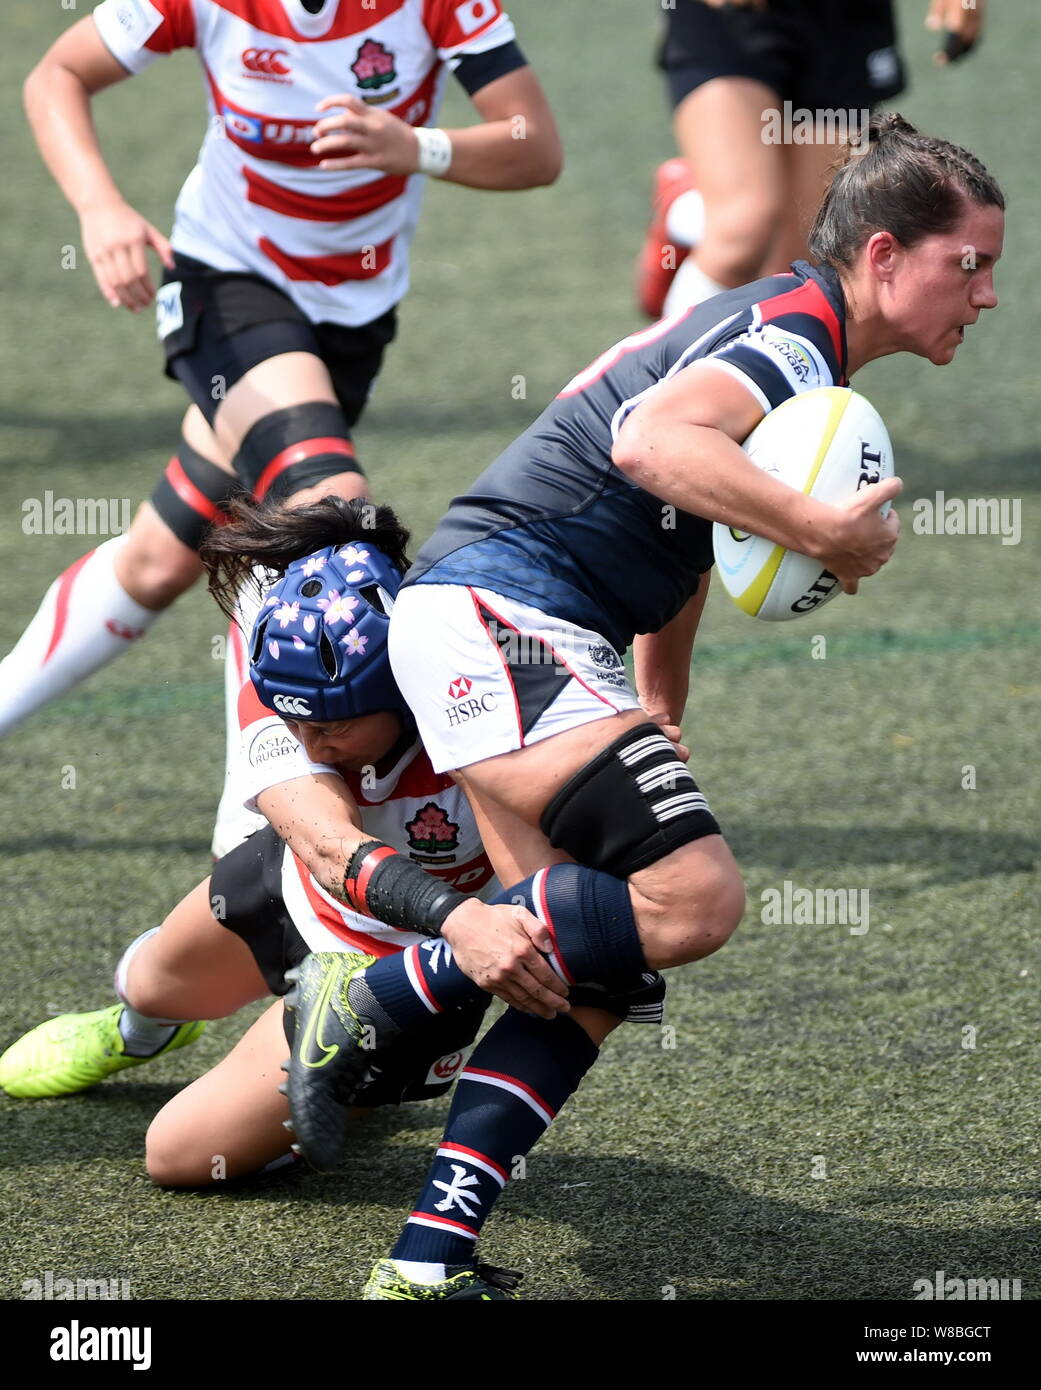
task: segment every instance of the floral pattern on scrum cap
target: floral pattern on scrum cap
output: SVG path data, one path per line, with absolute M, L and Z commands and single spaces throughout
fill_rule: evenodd
M 323 610 L 325 624 L 330 625 L 338 623 L 351 621 L 359 600 L 353 597 L 345 595 L 341 596 L 338 590 L 330 589 L 327 598 L 318 600 L 318 607 Z

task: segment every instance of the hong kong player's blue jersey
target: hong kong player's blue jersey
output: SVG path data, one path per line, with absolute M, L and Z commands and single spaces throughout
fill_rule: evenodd
M 829 269 L 796 262 L 792 274 L 770 277 L 721 295 L 619 342 L 570 382 L 538 419 L 458 498 L 420 552 L 404 583 L 452 583 L 492 589 L 604 635 L 621 653 L 636 633 L 655 632 L 679 612 L 713 562 L 710 521 L 675 509 L 633 483 L 612 464 L 612 448 L 625 418 L 662 384 L 690 365 L 708 358 L 746 385 L 766 413 L 799 392 L 846 383 L 845 305 L 837 276 Z

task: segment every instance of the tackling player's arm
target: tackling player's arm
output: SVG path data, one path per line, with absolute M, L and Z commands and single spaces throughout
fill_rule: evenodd
M 797 492 L 759 469 L 739 446 L 765 415 L 761 403 L 733 374 L 703 360 L 683 369 L 630 412 L 621 427 L 612 452 L 614 465 L 641 488 L 689 513 L 770 539 L 787 548 L 817 559 L 839 578 L 846 592 L 856 592 L 858 580 L 873 574 L 889 559 L 900 531 L 895 512 L 883 519 L 877 509 L 900 493 L 903 484 L 895 478 L 862 488 L 844 506 L 832 506 Z
M 417 865 L 396 855 L 397 867 L 428 881 L 421 886 L 442 889 L 439 905 L 441 912 L 450 903 L 440 901 L 449 894 L 453 903 L 437 932 L 455 948 L 460 967 L 482 987 L 502 998 L 507 1004 L 549 1019 L 569 1008 L 564 984 L 540 958 L 521 966 L 532 945 L 545 954 L 552 950 L 552 940 L 543 924 L 522 908 L 506 904 L 490 905 L 447 888 Z M 379 844 L 362 827 L 360 811 L 347 785 L 338 774 L 315 772 L 271 785 L 256 796 L 256 806 L 324 890 L 337 900 L 356 908 L 347 882 L 362 846 Z M 367 895 L 365 905 L 372 914 L 395 925 L 405 925 L 382 911 L 380 893 Z M 402 898 L 402 885 L 398 882 L 393 897 Z
M 145 252 L 150 246 L 169 268 L 174 264 L 168 240 L 124 200 L 102 156 L 92 118 L 91 99 L 94 94 L 131 76 L 102 40 L 92 15 L 77 22 L 52 45 L 24 82 L 23 93 L 26 113 L 41 155 L 66 198 L 80 217 L 82 242 L 102 294 L 114 308 L 121 305 L 135 311 L 146 308 L 155 297 Z

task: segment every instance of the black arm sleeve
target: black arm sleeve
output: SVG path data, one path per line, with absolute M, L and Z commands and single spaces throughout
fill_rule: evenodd
M 527 65 L 527 61 L 517 43 L 512 40 L 482 53 L 462 56 L 454 69 L 455 76 L 471 97 L 489 83 Z

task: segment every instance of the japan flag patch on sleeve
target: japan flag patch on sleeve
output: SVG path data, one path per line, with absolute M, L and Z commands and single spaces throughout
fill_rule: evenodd
M 467 0 L 455 7 L 455 17 L 464 35 L 468 36 L 476 31 L 495 17 L 498 12 L 497 7 L 491 0 Z

